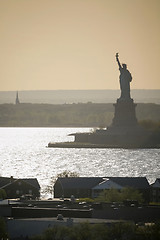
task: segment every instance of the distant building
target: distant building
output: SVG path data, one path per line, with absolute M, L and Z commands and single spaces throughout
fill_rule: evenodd
M 16 99 L 15 104 L 17 104 L 15 105 L 20 104 L 18 93 L 18 90 L 16 94 Z
M 144 177 L 110 177 L 106 178 L 100 177 L 67 177 L 61 178 L 62 177 L 58 178 L 54 186 L 54 197 L 57 198 L 64 196 L 66 198 L 71 197 L 69 196 L 73 195 L 77 198 L 94 198 L 98 196 L 103 190 L 111 189 L 114 188 L 120 190 L 123 188 L 127 187 L 131 187 L 135 189 L 140 191 L 143 195 L 144 200 L 147 202 L 149 201 L 150 193 L 150 187 L 148 182 L 146 178 Z
M 39 198 L 40 196 L 40 186 L 37 179 L 36 178 L 32 178 L 16 179 L 12 177 L 9 178 L 5 177 L 0 177 L 0 189 L 4 189 L 7 195 L 7 198 L 18 198 L 24 195 L 29 195 L 33 197 L 34 198 Z

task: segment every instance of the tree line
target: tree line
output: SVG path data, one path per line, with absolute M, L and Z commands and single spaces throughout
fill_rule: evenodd
M 114 108 L 113 104 L 97 103 L 80 103 L 76 104 L 30 104 L 20 104 L 16 105 L 12 104 L 0 104 L 0 127 L 106 127 L 110 125 L 112 121 L 114 114 Z M 138 121 L 142 121 L 142 120 L 154 122 L 160 122 L 160 105 L 156 104 L 145 104 L 139 103 L 136 108 L 136 114 Z
M 142 226 L 136 225 L 132 222 L 123 222 L 108 224 L 90 224 L 87 221 L 76 225 L 74 225 L 71 227 L 60 225 L 56 225 L 53 227 L 48 229 L 41 235 L 30 238 L 33 240 L 48 240 L 52 239 L 59 240 L 66 240 L 64 239 L 73 240 L 121 240 L 125 239 L 130 240 L 152 240 L 154 239 L 159 240 L 160 238 L 160 223 L 158 222 L 155 223 L 147 226 L 145 225 Z
M 151 224 L 146 225 L 135 224 L 132 222 L 125 222 L 121 221 L 116 223 L 108 224 L 103 223 L 101 224 L 91 224 L 85 220 L 84 222 L 71 226 L 59 225 L 55 225 L 47 229 L 40 235 L 25 238 L 21 237 L 16 239 L 44 240 L 92 240 L 120 240 L 124 239 L 131 240 L 160 240 L 160 222 L 156 222 Z M 3 218 L 0 218 L 0 239 L 8 240 L 9 238 L 5 221 Z

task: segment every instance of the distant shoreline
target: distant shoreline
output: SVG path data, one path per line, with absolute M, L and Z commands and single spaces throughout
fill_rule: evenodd
M 68 103 L 66 104 L 79 103 L 85 103 L 89 102 L 96 103 L 115 103 L 117 98 L 119 98 L 120 94 L 120 90 L 116 90 L 110 89 L 111 90 L 103 89 L 101 90 L 32 90 L 18 91 L 20 102 L 24 103 L 57 104 L 63 104 Z M 160 89 L 131 89 L 131 96 L 134 100 L 135 103 L 153 103 L 160 104 Z M 10 103 L 15 104 L 16 94 L 17 91 L 0 91 L 0 104 L 6 103 Z
M 114 107 L 113 103 L 93 103 L 61 104 L 30 104 L 0 104 L 0 127 L 54 127 L 70 128 L 74 127 L 79 128 L 89 128 L 106 127 L 110 125 L 112 121 L 114 114 Z M 138 103 L 136 109 L 136 115 L 138 121 L 147 120 L 156 122 L 160 121 L 160 104 L 146 103 Z

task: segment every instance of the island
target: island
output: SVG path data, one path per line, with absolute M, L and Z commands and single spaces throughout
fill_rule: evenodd
M 152 138 L 153 133 L 145 129 L 141 126 L 138 123 L 135 110 L 137 105 L 131 97 L 130 94 L 130 84 L 132 80 L 132 75 L 128 70 L 126 64 L 121 64 L 119 59 L 119 55 L 120 54 L 116 53 L 116 60 L 118 64 L 120 73 L 119 80 L 121 93 L 115 104 L 113 104 L 115 109 L 114 114 L 111 125 L 105 128 L 101 129 L 96 129 L 95 131 L 91 132 L 75 133 L 71 133 L 70 136 L 74 136 L 75 138 L 74 142 L 62 142 L 58 143 L 52 142 L 48 143 L 48 147 L 61 148 L 148 148 L 152 148 L 158 146 Z

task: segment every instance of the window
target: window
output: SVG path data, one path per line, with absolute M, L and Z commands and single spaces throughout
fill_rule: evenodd
M 16 194 L 19 195 L 20 191 L 18 190 L 16 190 Z
M 29 194 L 32 194 L 32 190 L 29 190 Z
M 152 191 L 152 195 L 155 196 L 156 194 L 156 189 L 153 189 Z
M 20 187 L 22 183 L 19 181 L 18 184 Z

